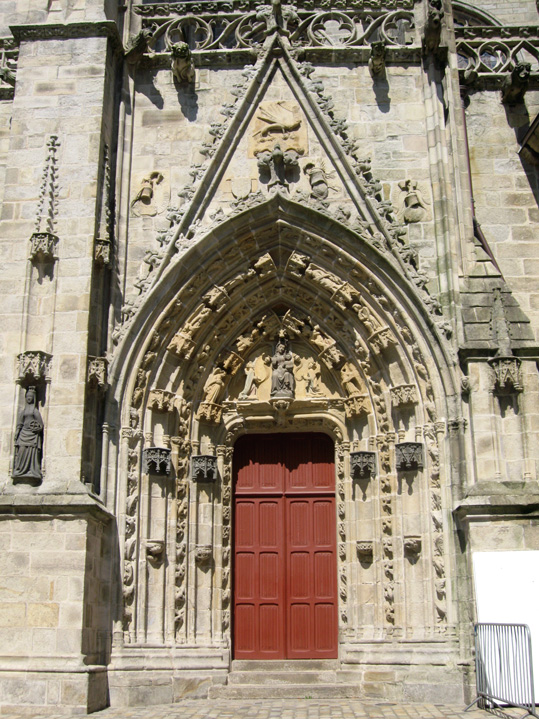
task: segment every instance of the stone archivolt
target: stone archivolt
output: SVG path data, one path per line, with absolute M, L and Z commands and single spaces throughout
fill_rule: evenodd
M 234 243 L 225 240 L 206 262 L 198 261 L 160 315 L 133 374 L 131 403 L 137 426 L 127 431 L 129 504 L 126 513 L 124 632 L 127 641 L 143 640 L 145 631 L 134 623 L 135 612 L 154 612 L 138 592 L 136 562 L 131 541 L 159 540 L 159 536 L 146 537 L 133 508 L 141 495 L 142 448 L 171 447 L 171 483 L 182 489 L 174 500 L 178 516 L 175 556 L 167 557 L 174 577 L 174 612 L 167 621 L 178 644 L 199 641 L 196 626 L 211 608 L 200 601 L 195 609 L 188 604 L 189 593 L 202 588 L 212 596 L 213 631 L 202 640 L 226 645 L 229 640 L 231 589 L 230 577 L 232 448 L 235 438 L 246 432 L 325 430 L 339 443 L 338 481 L 339 509 L 338 533 L 340 616 L 344 627 L 355 610 L 347 546 L 350 542 L 373 541 L 373 564 L 382 568 L 380 629 L 406 625 L 406 615 L 395 599 L 403 579 L 393 536 L 401 507 L 397 494 L 395 444 L 425 436 L 425 469 L 414 479 L 413 488 L 431 508 L 431 521 L 426 518 L 417 534 L 424 546 L 437 546 L 436 552 L 423 552 L 417 562 L 422 578 L 431 582 L 433 600 L 425 610 L 425 633 L 446 631 L 448 625 L 445 589 L 446 574 L 441 516 L 440 433 L 436 428 L 436 392 L 441 382 L 415 328 L 422 315 L 405 315 L 393 288 L 379 280 L 376 264 L 366 251 L 362 262 L 353 260 L 343 237 L 340 246 L 278 220 L 271 230 L 232 232 Z M 351 485 L 349 452 L 378 449 L 377 473 L 365 491 L 376 485 L 381 505 L 379 526 L 373 537 L 355 537 L 354 502 Z M 271 359 L 280 331 L 288 336 L 295 380 L 294 396 L 280 403 L 271 399 Z M 185 488 L 191 485 L 191 456 L 217 456 L 219 481 L 189 494 Z M 405 387 L 410 422 L 407 429 L 395 424 L 390 408 Z M 203 572 L 196 572 L 196 543 L 213 547 L 212 561 Z M 195 540 L 202 511 L 216 513 L 211 533 Z M 149 482 L 159 482 L 159 475 L 150 475 Z M 365 439 L 350 442 L 354 434 Z

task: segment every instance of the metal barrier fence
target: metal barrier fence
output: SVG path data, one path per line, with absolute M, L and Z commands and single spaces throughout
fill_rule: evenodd
M 477 698 L 465 709 L 467 710 L 477 702 L 483 708 L 501 705 L 520 707 L 528 712 L 523 716 L 531 715 L 539 719 L 535 704 L 531 638 L 528 625 L 519 624 L 480 623 L 475 625 L 475 655 Z

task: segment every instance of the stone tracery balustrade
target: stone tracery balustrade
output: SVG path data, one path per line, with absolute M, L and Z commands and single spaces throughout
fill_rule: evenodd
M 275 33 L 279 24 L 281 34 L 285 36 L 292 47 L 324 48 L 368 48 L 374 43 L 383 41 L 388 48 L 406 48 L 414 43 L 414 20 L 412 0 L 397 0 L 381 3 L 376 0 L 356 0 L 347 7 L 344 2 L 340 8 L 321 1 L 315 9 L 314 3 L 304 2 L 302 6 L 283 5 L 278 22 L 270 5 L 245 10 L 245 4 L 235 8 L 231 2 L 229 13 L 225 16 L 220 6 L 219 12 L 209 3 L 203 3 L 192 6 L 187 3 L 160 5 L 136 6 L 136 13 L 147 18 L 144 23 L 148 28 L 154 21 L 159 26 L 149 41 L 150 48 L 157 53 L 169 52 L 177 41 L 187 42 L 194 53 L 214 52 L 218 51 L 257 50 L 261 48 L 266 37 Z M 161 17 L 171 18 L 162 22 Z M 372 13 L 373 5 L 378 12 Z
M 539 28 L 535 26 L 506 27 L 498 26 L 491 26 L 473 27 L 466 26 L 455 28 L 457 43 L 457 51 L 461 81 L 468 85 L 493 78 L 499 80 L 512 71 L 518 63 L 524 60 L 532 63 L 532 71 L 536 76 L 539 71 Z

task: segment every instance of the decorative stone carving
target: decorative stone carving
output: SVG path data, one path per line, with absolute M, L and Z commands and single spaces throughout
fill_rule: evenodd
M 195 550 L 195 559 L 196 563 L 202 565 L 206 565 L 210 563 L 212 558 L 213 552 L 212 545 L 198 545 Z
M 154 540 L 150 539 L 146 541 L 146 553 L 149 559 L 155 561 L 153 562 L 158 562 L 162 561 L 164 557 L 165 543 L 163 540 Z
M 295 181 L 299 173 L 299 165 L 298 163 L 299 153 L 292 149 L 283 151 L 278 143 L 272 150 L 265 150 L 257 154 L 257 159 L 261 182 L 265 184 L 270 191 L 279 187 L 288 191 L 289 187 L 289 183 Z
M 405 536 L 403 541 L 405 554 L 417 557 L 421 551 L 422 541 L 420 536 L 413 536 Z
M 18 363 L 17 379 L 18 383 L 25 385 L 30 383 L 37 384 L 50 380 L 50 372 L 52 356 L 47 353 L 39 351 L 27 351 L 18 355 L 17 359 Z
M 143 453 L 143 466 L 144 472 L 148 474 L 165 475 L 169 475 L 171 470 L 171 451 L 169 448 L 157 447 L 147 447 Z
M 272 374 L 271 383 L 271 390 L 270 394 L 272 399 L 288 398 L 293 399 L 295 395 L 294 358 L 289 348 L 288 340 L 285 333 L 281 332 L 277 341 L 275 352 L 271 359 Z
M 87 380 L 88 384 L 91 388 L 102 390 L 106 389 L 107 385 L 107 371 L 108 365 L 106 357 L 98 357 L 88 356 Z
M 194 455 L 191 459 L 191 470 L 192 480 L 198 482 L 215 482 L 218 476 L 217 457 L 212 455 Z
M 44 426 L 42 418 L 37 406 L 37 394 L 35 386 L 31 386 L 26 389 L 24 409 L 19 413 L 14 441 L 15 447 L 12 476 L 16 480 L 30 480 L 39 482 L 42 478 L 42 471 L 41 467 L 42 459 L 43 433 Z
M 489 360 L 489 364 L 493 372 L 493 379 L 492 392 L 497 395 L 503 396 L 522 392 L 523 388 L 520 369 L 521 363 L 519 358 L 512 356 L 504 357 L 498 356 Z
M 188 44 L 184 42 L 173 43 L 170 49 L 171 55 L 171 68 L 173 76 L 179 84 L 191 84 L 195 82 L 196 74 L 192 54 Z
M 56 261 L 56 248 L 58 241 L 58 237 L 50 232 L 34 232 L 30 239 L 31 245 L 30 254 L 30 258 L 33 262 L 48 263 Z
M 371 75 L 376 76 L 384 75 L 383 74 L 385 70 L 386 52 L 386 43 L 384 40 L 376 41 L 371 43 L 371 47 L 368 65 Z
M 402 192 L 400 200 L 400 205 L 397 216 L 399 220 L 408 223 L 415 223 L 423 221 L 426 217 L 428 209 L 426 200 L 425 200 L 417 182 L 409 179 L 397 183 Z
M 219 401 L 221 395 L 229 378 L 225 369 L 217 365 L 212 372 L 206 381 L 203 391 L 204 395 L 198 411 L 197 417 L 211 423 L 219 423 L 221 420 L 222 410 L 222 406 Z
M 135 215 L 140 216 L 155 216 L 159 210 L 156 194 L 164 180 L 164 176 L 159 171 L 153 171 L 142 179 L 140 187 L 137 193 L 131 203 L 131 207 Z
M 330 178 L 335 172 L 327 173 L 323 167 L 318 168 L 311 161 L 303 167 L 304 174 L 308 177 L 311 189 L 311 198 L 320 201 L 326 200 L 330 189 L 336 190 L 337 189 L 329 186 Z
M 422 469 L 423 467 L 423 444 L 415 442 L 403 442 L 395 445 L 396 463 L 397 471 L 402 471 Z
M 244 368 L 245 374 L 245 382 L 244 387 L 238 398 L 242 400 L 256 399 L 258 387 L 268 378 L 269 374 L 268 370 L 262 373 L 257 368 L 256 358 L 246 363 Z M 271 363 L 271 358 L 266 354 L 262 354 L 262 361 L 267 369 Z
M 97 232 L 94 241 L 94 262 L 99 267 L 111 267 L 112 263 L 114 228 L 114 214 L 112 210 L 113 204 L 113 193 L 111 185 L 111 166 L 110 153 L 108 145 L 104 144 L 103 149 L 101 190 Z
M 35 261 L 53 261 L 55 257 L 55 250 L 58 239 L 54 233 L 54 228 L 58 202 L 57 151 L 60 145 L 57 135 L 51 135 L 46 144 L 47 148 L 47 153 L 43 169 L 35 225 L 35 231 L 32 237 L 31 259 Z
M 371 335 L 368 339 L 370 347 L 375 354 L 378 354 L 387 349 L 396 342 L 392 332 L 389 327 L 384 327 Z
M 344 390 L 349 397 L 364 394 L 365 390 L 365 387 L 358 370 L 351 362 L 347 361 L 343 365 L 340 370 L 341 380 L 342 386 Z
M 442 22 L 444 17 L 444 13 L 442 5 L 442 0 L 429 0 L 427 15 L 422 42 L 424 55 L 432 54 L 436 54 L 439 48 L 441 36 Z
M 524 97 L 529 85 L 531 72 L 531 64 L 528 62 L 517 62 L 511 74 L 504 79 L 502 86 L 502 102 L 510 106 L 515 105 L 523 101 Z
M 372 562 L 373 557 L 374 543 L 371 539 L 370 541 L 357 541 L 356 546 L 357 552 L 361 560 L 368 562 Z
M 104 266 L 110 266 L 112 262 L 112 243 L 110 239 L 96 238 L 94 245 L 94 259 L 97 265 Z
M 300 108 L 294 103 L 288 101 L 266 102 L 261 102 L 255 116 L 250 151 L 251 156 L 256 157 L 263 152 L 273 152 L 277 142 L 283 153 L 290 150 L 302 156 L 307 150 L 307 134 Z
M 358 451 L 350 453 L 350 468 L 352 479 L 370 478 L 374 477 L 376 473 L 376 453 L 368 451 Z
M 175 407 L 174 403 L 177 396 L 174 393 L 166 390 L 158 389 L 153 389 L 149 391 L 148 402 L 148 407 L 154 411 L 159 412 L 173 412 Z
M 418 400 L 417 395 L 417 389 L 416 385 L 399 385 L 389 389 L 393 406 L 396 407 L 416 404 Z

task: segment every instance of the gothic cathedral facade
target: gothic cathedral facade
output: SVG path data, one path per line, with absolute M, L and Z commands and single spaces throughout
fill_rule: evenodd
M 108 706 L 171 703 L 185 697 L 226 696 L 234 661 L 329 661 L 343 693 L 396 700 L 465 702 L 474 698 L 473 627 L 477 617 L 474 554 L 517 551 L 525 561 L 539 551 L 539 205 L 539 14 L 534 0 L 303 0 L 262 4 L 249 0 L 4 0 L 0 9 L 0 386 L 0 710 L 91 711 Z

